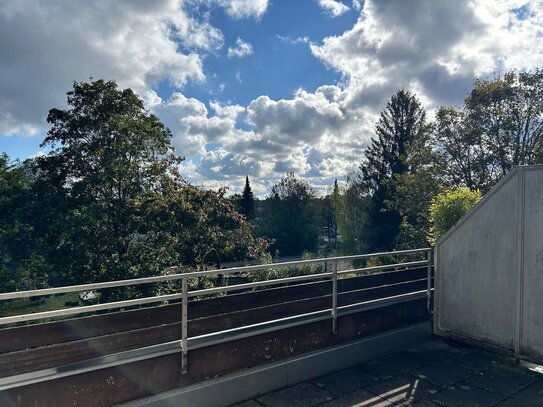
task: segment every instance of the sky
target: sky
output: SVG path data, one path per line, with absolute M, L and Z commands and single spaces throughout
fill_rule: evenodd
M 492 78 L 510 69 L 531 70 L 543 66 L 543 0 L 386 0 L 99 0 L 0 0 L 0 151 L 17 160 L 48 153 L 40 144 L 48 129 L 45 119 L 50 108 L 66 108 L 66 94 L 74 81 L 87 81 L 89 77 L 116 80 L 121 88 L 130 87 L 140 95 L 147 109 L 157 115 L 172 131 L 175 152 L 185 157 L 180 169 L 183 176 L 192 183 L 208 188 L 229 187 L 232 193 L 242 190 L 247 175 L 257 196 L 265 196 L 276 181 L 290 171 L 308 179 L 323 191 L 337 178 L 341 180 L 359 165 L 373 132 L 379 114 L 389 97 L 399 89 L 413 90 L 431 116 L 439 105 L 460 106 L 476 78 Z

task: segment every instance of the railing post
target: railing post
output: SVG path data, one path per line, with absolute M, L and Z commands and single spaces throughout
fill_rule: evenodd
M 427 256 L 427 309 L 430 316 L 433 313 L 431 307 L 431 301 L 432 279 L 432 263 L 433 251 L 429 249 Z
M 332 331 L 334 335 L 337 334 L 337 277 L 338 265 L 337 260 L 334 260 L 332 274 Z
M 187 374 L 187 356 L 188 348 L 187 333 L 188 325 L 188 304 L 187 299 L 188 285 L 188 281 L 187 277 L 182 277 L 182 300 L 181 331 L 181 374 Z

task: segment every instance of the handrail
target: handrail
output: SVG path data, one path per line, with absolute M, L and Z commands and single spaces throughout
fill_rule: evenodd
M 179 273 L 161 276 L 68 286 L 8 293 L 0 293 L 0 301 L 34 296 L 100 289 L 161 282 L 181 280 L 182 284 L 180 293 L 156 296 L 91 305 L 74 308 L 46 311 L 0 318 L 0 326 L 19 322 L 87 313 L 101 310 L 116 309 L 140 305 L 181 299 L 181 338 L 178 342 L 181 353 L 181 374 L 187 373 L 187 354 L 189 349 L 205 346 L 209 346 L 204 337 L 188 338 L 188 298 L 238 290 L 298 282 L 318 280 L 332 281 L 332 308 L 314 312 L 306 315 L 311 319 L 332 319 L 332 333 L 337 334 L 337 316 L 357 311 L 361 305 L 373 303 L 377 306 L 393 301 L 403 301 L 422 296 L 427 296 L 428 311 L 430 307 L 432 268 L 431 248 L 417 249 L 305 260 L 239 267 L 206 271 Z M 426 290 L 405 294 L 384 302 L 380 299 L 339 307 L 337 301 L 338 293 L 337 284 L 338 278 L 342 275 L 401 268 L 408 269 L 427 264 L 428 272 L 427 276 L 428 284 Z M 231 275 L 237 273 L 245 273 L 265 269 L 278 269 L 286 267 L 332 263 L 332 271 L 299 276 L 258 281 L 200 290 L 189 291 L 187 281 L 191 278 L 216 275 Z M 305 314 L 299 314 L 288 317 L 233 329 L 228 333 L 217 332 L 205 335 L 205 337 L 214 338 L 212 342 L 238 339 L 238 336 L 254 335 L 262 329 L 263 324 L 269 326 L 265 329 L 272 331 L 285 328 L 285 326 L 294 326 L 304 324 L 306 319 Z M 424 254 L 427 259 L 423 260 L 344 270 L 337 270 L 340 262 L 371 258 L 396 256 L 417 253 Z M 226 335 L 223 339 L 219 338 L 222 334 Z M 172 270 L 180 270 L 177 266 Z
M 376 257 L 386 257 L 409 254 L 422 253 L 430 252 L 430 248 L 417 249 L 356 255 L 334 257 L 274 263 L 230 268 L 195 272 L 179 273 L 168 275 L 111 281 L 40 289 L 19 291 L 4 293 L 0 293 L 0 301 L 13 299 L 64 293 L 88 291 L 100 289 L 144 284 L 180 280 L 184 277 L 191 278 L 218 275 L 228 275 L 265 269 L 274 269 L 292 266 L 299 266 L 329 262 L 340 261 L 358 260 Z M 169 268 L 178 271 L 181 267 L 176 266 Z

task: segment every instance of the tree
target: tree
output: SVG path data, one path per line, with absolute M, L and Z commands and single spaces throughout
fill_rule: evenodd
M 255 213 L 255 207 L 254 196 L 250 184 L 248 175 L 247 175 L 244 189 L 242 195 L 240 203 L 241 213 L 246 216 L 246 218 L 250 220 L 254 219 Z
M 145 110 L 142 101 L 130 90 L 118 90 L 116 83 L 98 80 L 87 83 L 74 83 L 73 90 L 68 93 L 68 110 L 51 109 L 48 119 L 52 126 L 42 146 L 52 149 L 48 155 L 20 163 L 10 163 L 6 155 L 0 156 L 0 285 L 6 290 L 140 277 L 161 274 L 170 266 L 183 265 L 189 268 L 202 268 L 208 261 L 219 265 L 225 260 L 254 258 L 261 255 L 268 245 L 268 240 L 256 238 L 250 225 L 225 196 L 225 190 L 204 191 L 185 183 L 176 170 L 180 158 L 171 155 L 171 133 L 156 117 Z M 102 291 L 102 300 L 155 293 L 159 286 L 144 285 L 137 288 L 110 289 Z
M 430 207 L 430 215 L 431 221 L 430 240 L 433 245 L 470 210 L 481 198 L 480 191 L 472 191 L 466 187 L 459 187 L 457 188 L 445 190 L 435 196 Z
M 539 70 L 519 73 L 511 71 L 493 80 L 476 80 L 473 89 L 467 97 L 462 110 L 450 108 L 440 108 L 437 117 L 440 148 L 449 164 L 449 172 L 453 185 L 466 186 L 473 190 L 478 189 L 486 192 L 515 165 L 537 164 L 543 162 L 543 72 Z
M 153 194 L 145 198 L 139 205 L 139 218 L 141 237 L 133 244 L 138 246 L 133 252 L 144 260 L 139 259 L 134 263 L 148 265 L 144 258 L 155 259 L 153 264 L 157 264 L 155 274 L 170 265 L 181 264 L 203 270 L 207 262 L 215 263 L 220 269 L 222 261 L 231 260 L 241 260 L 259 257 L 269 245 L 268 240 L 255 238 L 252 227 L 242 215 L 235 211 L 233 204 L 225 196 L 226 188 L 216 191 L 205 191 L 184 183 L 168 193 L 162 194 Z
M 372 138 L 370 147 L 366 150 L 364 159 L 360 167 L 359 182 L 365 194 L 371 195 L 371 204 L 368 215 L 368 223 L 364 237 L 366 246 L 372 251 L 385 251 L 390 250 L 394 247 L 396 238 L 399 233 L 402 217 L 397 208 L 390 204 L 398 192 L 393 178 L 408 173 L 413 173 L 417 168 L 410 159 L 410 154 L 416 150 L 416 146 L 423 146 L 427 144 L 431 128 L 426 120 L 426 114 L 416 96 L 407 91 L 400 90 L 388 101 L 382 113 L 376 126 L 376 138 Z
M 359 254 L 367 251 L 368 247 L 366 246 L 364 237 L 367 229 L 369 208 L 371 204 L 371 197 L 364 193 L 359 183 L 355 182 L 349 177 L 345 186 L 341 188 L 335 184 L 333 195 L 333 202 L 334 216 L 340 238 L 340 246 L 342 254 Z
M 269 199 L 269 210 L 266 221 L 266 235 L 276 240 L 274 246 L 282 255 L 291 255 L 300 254 L 304 251 L 312 251 L 316 249 L 318 241 L 318 228 L 316 224 L 316 212 L 310 201 L 316 197 L 316 192 L 307 180 L 296 178 L 294 173 L 290 172 L 272 187 Z
M 58 209 L 64 213 L 63 237 L 57 244 L 64 257 L 66 277 L 74 281 L 105 280 L 135 277 L 134 269 L 128 260 L 131 243 L 138 237 L 138 231 L 134 222 L 136 201 L 147 194 L 160 190 L 165 183 L 171 182 L 176 173 L 174 165 L 179 159 L 171 155 L 171 133 L 156 117 L 145 110 L 141 99 L 129 89 L 118 90 L 115 81 L 98 80 L 87 83 L 74 83 L 72 91 L 68 92 L 68 110 L 51 109 L 47 119 L 52 126 L 41 146 L 51 148 L 51 152 L 38 160 L 41 173 L 53 187 L 62 194 L 68 207 Z

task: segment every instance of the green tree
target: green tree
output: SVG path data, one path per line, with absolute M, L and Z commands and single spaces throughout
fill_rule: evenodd
M 459 186 L 466 186 L 473 190 L 478 189 L 486 192 L 515 165 L 537 164 L 543 162 L 543 72 L 538 70 L 518 73 L 511 71 L 493 80 L 476 80 L 473 89 L 467 97 L 462 110 L 451 108 L 440 108 L 437 117 L 440 148 L 448 164 L 448 173 L 453 184 Z
M 135 242 L 137 249 L 132 251 L 137 255 L 145 258 L 137 258 L 135 263 L 146 265 L 154 259 L 155 274 L 168 265 L 182 264 L 202 270 L 208 262 L 215 263 L 220 269 L 222 261 L 251 259 L 259 257 L 267 247 L 270 242 L 255 237 L 251 226 L 243 216 L 236 211 L 230 200 L 225 197 L 226 188 L 215 191 L 204 191 L 188 184 L 183 184 L 168 193 L 149 195 L 138 206 L 140 229 L 142 237 Z
M 240 203 L 241 213 L 246 216 L 246 218 L 250 220 L 254 219 L 255 213 L 255 206 L 254 195 L 249 182 L 249 178 L 247 175 L 244 189 L 242 195 Z
M 57 199 L 64 198 L 67 206 L 59 209 L 64 218 L 63 235 L 57 246 L 64 257 L 64 277 L 74 281 L 121 279 L 140 275 L 129 261 L 131 243 L 139 238 L 135 214 L 135 202 L 143 196 L 160 190 L 176 176 L 174 164 L 180 160 L 171 155 L 171 133 L 155 116 L 146 111 L 140 98 L 131 89 L 119 90 L 114 81 L 97 80 L 87 83 L 74 83 L 72 91 L 68 92 L 68 104 L 70 108 L 66 110 L 51 109 L 47 119 L 52 126 L 41 146 L 52 149 L 50 153 L 38 160 L 41 174 L 58 193 Z
M 278 250 L 281 255 L 291 255 L 300 254 L 305 251 L 313 251 L 317 248 L 318 237 L 317 214 L 311 202 L 316 196 L 316 191 L 307 180 L 296 178 L 293 172 L 289 172 L 286 176 L 280 179 L 278 183 L 272 186 L 271 193 L 268 199 L 269 203 L 269 209 L 266 221 L 265 235 L 275 240 L 274 248 Z
M 368 222 L 368 215 L 371 203 L 371 197 L 364 193 L 359 183 L 355 182 L 349 177 L 345 186 L 341 187 L 336 185 L 334 187 L 333 200 L 334 216 L 338 231 L 340 242 L 340 249 L 343 254 L 359 254 L 369 251 L 364 238 Z
M 360 167 L 359 182 L 365 194 L 371 196 L 371 203 L 368 214 L 368 223 L 364 235 L 365 245 L 372 251 L 384 251 L 391 250 L 395 245 L 402 221 L 402 216 L 396 207 L 391 204 L 397 194 L 397 189 L 394 177 L 409 173 L 414 173 L 418 168 L 410 158 L 410 154 L 416 150 L 416 146 L 424 146 L 430 134 L 431 127 L 426 120 L 426 114 L 416 96 L 408 91 L 400 90 L 391 97 L 382 113 L 376 126 L 376 138 L 372 138 L 371 144 L 366 150 L 364 159 Z
M 470 210 L 481 198 L 480 191 L 473 191 L 466 187 L 456 188 L 445 190 L 435 196 L 431 203 L 430 210 L 431 227 L 430 232 L 430 242 L 434 244 Z

